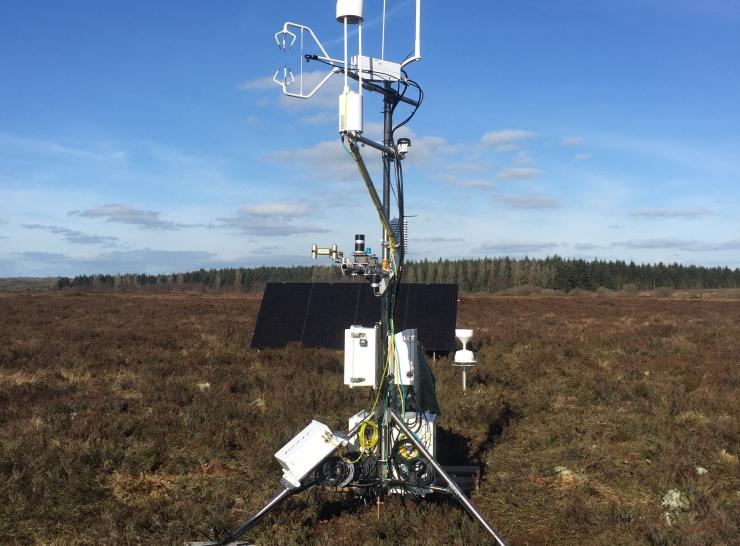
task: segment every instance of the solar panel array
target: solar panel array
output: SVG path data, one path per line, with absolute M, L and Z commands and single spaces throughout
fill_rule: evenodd
M 298 341 L 308 347 L 323 347 L 341 349 L 344 344 L 344 330 L 351 325 L 371 326 L 379 321 L 381 310 L 381 299 L 374 296 L 368 282 L 311 283 L 270 283 L 266 285 L 251 344 L 253 348 L 282 348 L 292 341 Z M 395 312 L 395 331 L 416 327 L 421 344 L 428 351 L 447 351 L 456 350 L 454 333 L 456 322 L 458 284 L 402 284 L 396 297 Z

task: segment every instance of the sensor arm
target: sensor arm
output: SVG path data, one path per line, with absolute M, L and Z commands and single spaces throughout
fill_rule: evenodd
M 374 184 L 362 157 L 358 146 L 355 141 L 355 137 L 349 135 L 348 139 L 349 141 L 351 154 L 364 181 L 377 212 L 382 225 L 388 237 L 389 243 L 395 248 L 400 246 L 392 229 L 388 218 L 384 211 L 383 205 L 378 194 Z

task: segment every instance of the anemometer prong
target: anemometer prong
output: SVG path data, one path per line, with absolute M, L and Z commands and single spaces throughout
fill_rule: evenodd
M 288 30 L 286 25 L 283 30 L 279 31 L 275 34 L 275 39 L 277 43 L 279 48 L 284 51 L 292 47 L 297 37 L 296 35 Z M 286 45 L 286 36 L 290 36 L 292 38 L 290 44 Z
M 311 253 L 314 260 L 319 256 L 330 256 L 332 260 L 336 261 L 342 257 L 343 253 L 339 251 L 337 245 L 335 244 L 328 248 L 320 247 L 316 244 L 313 243 Z
M 308 26 L 290 22 L 286 22 L 281 30 L 275 33 L 275 39 L 279 48 L 284 52 L 290 50 L 298 39 L 300 33 L 300 51 L 301 63 L 308 62 L 309 56 L 313 59 L 325 61 L 333 67 L 325 77 L 307 94 L 304 90 L 304 81 L 303 64 L 301 67 L 298 92 L 291 91 L 288 87 L 296 81 L 291 70 L 286 66 L 282 67 L 291 77 L 284 77 L 282 81 L 276 77 L 280 70 L 279 67 L 273 80 L 283 88 L 283 93 L 288 96 L 304 99 L 309 99 L 335 74 L 340 70 L 335 66 L 342 61 L 331 58 L 312 29 Z M 311 37 L 318 47 L 322 55 L 304 55 L 305 36 L 306 32 Z M 291 28 L 297 31 L 292 33 Z

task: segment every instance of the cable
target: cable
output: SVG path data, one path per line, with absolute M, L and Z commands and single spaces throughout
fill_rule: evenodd
M 417 100 L 417 104 L 407 118 L 396 126 L 392 131 L 392 135 L 397 130 L 407 124 L 414 116 L 420 107 L 423 102 L 424 98 L 424 94 L 422 88 L 418 83 L 411 79 L 407 79 L 408 84 L 412 85 L 418 90 L 419 96 Z
M 363 423 L 359 432 L 359 441 L 360 447 L 366 451 L 371 451 L 377 444 L 379 437 L 379 428 L 377 422 L 369 420 Z M 371 431 L 371 435 L 369 439 L 366 437 L 367 427 L 370 427 Z

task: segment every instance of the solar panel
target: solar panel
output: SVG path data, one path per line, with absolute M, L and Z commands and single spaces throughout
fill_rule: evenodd
M 380 319 L 381 300 L 373 295 L 367 282 L 308 283 L 270 283 L 266 285 L 251 344 L 252 348 L 273 348 L 284 347 L 291 341 L 298 341 L 309 347 L 344 348 L 344 330 L 351 325 L 371 326 Z M 409 328 L 416 328 L 421 343 L 427 351 L 447 351 L 456 350 L 454 332 L 456 323 L 458 286 L 454 284 L 402 284 L 396 297 L 395 312 L 395 325 L 397 331 Z

